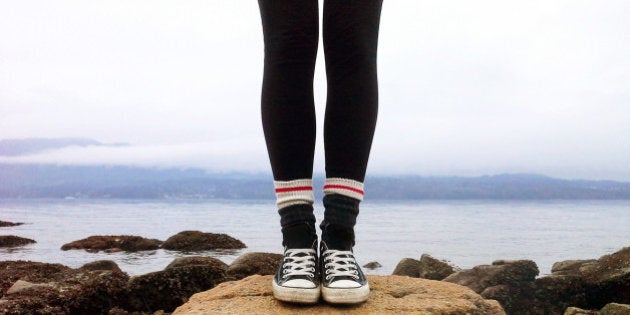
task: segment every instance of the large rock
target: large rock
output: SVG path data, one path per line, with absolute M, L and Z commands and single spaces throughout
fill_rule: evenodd
M 85 239 L 75 241 L 65 244 L 60 248 L 63 250 L 80 249 L 84 249 L 89 252 L 97 252 L 102 250 L 107 251 L 125 251 L 132 252 L 148 250 L 155 250 L 159 248 L 162 242 L 156 239 L 149 239 L 138 236 L 123 235 L 115 236 L 110 235 L 106 236 L 91 236 Z
M 520 281 L 488 281 L 488 279 L 468 271 L 468 277 L 456 273 L 444 280 L 453 280 L 457 274 L 459 283 L 467 285 L 476 290 L 483 289 L 480 293 L 483 297 L 499 301 L 508 314 L 562 314 L 568 306 L 575 307 L 575 313 L 580 309 L 599 309 L 611 302 L 630 304 L 630 248 L 624 248 L 619 251 L 596 260 L 570 260 L 554 263 L 553 274 L 543 277 L 537 278 L 533 281 L 524 281 L 528 278 L 521 277 Z
M 500 302 L 508 314 L 562 314 L 567 306 L 586 306 L 585 297 L 586 299 L 585 288 L 579 278 L 566 275 L 560 275 L 558 276 L 550 276 L 539 278 L 533 282 L 516 285 L 497 285 L 486 288 L 479 294 L 485 298 L 494 299 Z
M 79 269 L 91 271 L 115 271 L 122 272 L 122 271 L 119 267 L 114 261 L 110 260 L 101 260 L 92 262 L 85 264 L 81 267 Z
M 242 279 L 248 276 L 257 274 L 260 275 L 274 275 L 283 259 L 283 254 L 252 252 L 250 253 L 246 253 L 238 257 L 227 269 L 227 274 L 230 280 L 237 280 Z
M 0 235 L 0 248 L 7 247 L 17 247 L 26 245 L 36 243 L 36 241 L 31 239 L 15 236 L 13 235 Z
M 0 300 L 0 314 L 106 314 L 109 309 L 116 305 L 124 304 L 126 297 L 126 288 L 128 277 L 125 273 L 114 271 L 92 271 L 80 269 L 67 269 L 62 271 L 51 274 L 40 282 L 32 282 L 21 280 L 16 281 Z
M 579 270 L 578 275 L 582 277 L 586 285 L 590 288 L 589 293 L 589 306 L 599 308 L 610 302 L 614 302 L 626 304 L 630 304 L 630 247 L 626 247 L 612 254 L 603 256 L 598 259 L 596 263 L 583 266 Z
M 497 285 L 512 285 L 517 286 L 534 281 L 539 272 L 535 262 L 528 260 L 516 260 L 512 261 L 504 260 L 498 260 L 489 265 L 482 265 L 474 267 L 471 269 L 462 270 L 447 277 L 443 281 L 455 283 L 466 286 L 474 290 L 475 292 L 480 293 L 486 288 Z
M 186 302 L 192 294 L 212 288 L 225 280 L 226 265 L 219 261 L 219 263 L 210 263 L 195 265 L 185 265 L 181 267 L 171 267 L 164 270 L 134 277 L 131 278 L 128 285 L 129 298 L 129 303 L 126 309 L 130 310 L 150 312 L 158 310 L 171 311 Z
M 427 254 L 423 254 L 420 259 L 419 264 L 419 277 L 421 278 L 433 280 L 441 280 L 456 272 L 455 268 L 446 262 L 436 259 L 431 256 Z
M 225 271 L 229 266 L 217 258 L 210 257 L 196 256 L 190 256 L 188 257 L 179 257 L 173 260 L 165 269 L 170 269 L 175 268 L 192 266 L 199 265 L 212 265 Z
M 400 276 L 406 276 L 415 278 L 419 278 L 420 267 L 420 263 L 418 260 L 411 258 L 404 258 L 399 261 L 392 274 Z
M 467 288 L 454 284 L 429 280 L 397 276 L 368 276 L 371 288 L 370 298 L 365 303 L 352 306 L 335 306 L 322 302 L 316 305 L 306 306 L 279 302 L 273 298 L 271 288 L 272 275 L 265 276 L 255 275 L 238 281 L 226 282 L 209 291 L 196 294 L 185 304 L 177 308 L 173 314 L 272 314 L 276 315 L 289 314 L 326 314 L 343 312 L 343 314 L 458 314 L 482 315 L 506 314 L 496 301 L 484 299 Z
M 247 247 L 241 241 L 225 234 L 206 233 L 198 231 L 183 231 L 169 238 L 162 244 L 162 248 L 170 250 L 189 251 L 197 251 L 219 249 L 239 249 Z
M 59 264 L 54 264 L 26 261 L 0 261 L 0 297 L 18 280 L 22 280 L 34 283 L 46 282 L 54 275 L 58 273 L 71 270 L 69 267 Z

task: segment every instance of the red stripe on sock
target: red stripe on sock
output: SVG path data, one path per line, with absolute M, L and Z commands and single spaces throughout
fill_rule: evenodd
M 324 190 L 329 189 L 343 189 L 352 191 L 358 193 L 362 195 L 364 194 L 364 191 L 359 189 L 354 188 L 349 186 L 339 185 L 334 185 L 330 184 L 328 185 L 324 185 Z
M 275 191 L 276 193 L 280 193 L 298 191 L 311 191 L 314 189 L 310 186 L 300 186 L 296 187 L 280 188 L 276 188 Z

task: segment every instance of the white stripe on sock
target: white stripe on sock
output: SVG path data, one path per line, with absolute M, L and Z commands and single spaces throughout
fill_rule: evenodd
M 324 194 L 338 194 L 353 198 L 359 200 L 363 200 L 364 194 L 364 183 L 350 179 L 342 178 L 327 178 L 324 187 Z
M 313 204 L 314 200 L 314 197 L 311 179 L 296 179 L 298 180 L 284 181 L 274 181 L 274 185 L 277 199 L 278 210 L 292 205 L 303 204 Z

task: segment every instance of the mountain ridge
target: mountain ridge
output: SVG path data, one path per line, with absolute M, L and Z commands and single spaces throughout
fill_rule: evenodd
M 160 168 L 114 165 L 61 165 L 0 162 L 0 199 L 15 198 L 143 198 L 154 199 L 177 198 L 274 199 L 271 173 L 211 173 L 199 168 Z M 366 194 L 370 199 L 399 200 L 434 199 L 630 199 L 630 183 L 610 180 L 559 179 L 540 174 L 522 173 L 505 173 L 472 177 L 456 176 L 425 176 L 417 175 L 367 176 L 366 181 Z M 128 144 L 108 144 L 87 138 L 26 138 L 0 140 L 0 156 L 9 157 L 32 154 L 74 146 L 123 146 Z M 313 187 L 322 187 L 325 175 L 315 174 Z M 316 197 L 321 198 L 321 189 L 315 189 Z
M 210 173 L 202 169 L 192 168 L 148 168 L 128 166 L 83 166 L 36 164 L 18 164 L 0 163 L 0 199 L 17 198 L 128 198 L 157 199 L 180 198 L 202 199 L 209 198 L 236 199 L 270 199 L 274 198 L 271 174 L 225 173 Z M 630 183 L 607 180 L 565 180 L 538 174 L 506 174 L 502 174 L 473 177 L 451 176 L 446 177 L 410 175 L 400 176 L 368 176 L 365 183 L 367 196 L 371 199 L 396 200 L 441 199 L 630 199 Z M 322 187 L 325 177 L 316 175 L 314 179 L 314 187 Z M 316 196 L 321 198 L 321 190 L 315 189 Z

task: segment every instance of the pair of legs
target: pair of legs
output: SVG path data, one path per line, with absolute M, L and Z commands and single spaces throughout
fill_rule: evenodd
M 350 273 L 357 271 L 358 266 L 351 266 L 350 256 L 354 240 L 354 227 L 359 210 L 359 203 L 363 198 L 363 184 L 376 122 L 378 103 L 377 69 L 376 65 L 378 33 L 382 0 L 324 0 L 323 17 L 323 39 L 327 80 L 327 101 L 324 122 L 324 143 L 326 167 L 326 183 L 324 187 L 325 216 L 320 225 L 322 232 L 322 247 L 329 251 L 327 256 L 322 250 L 320 260 L 336 257 L 331 263 L 317 262 L 311 267 L 310 250 L 318 248 L 313 209 L 313 194 L 312 179 L 316 129 L 313 83 L 319 36 L 318 0 L 258 0 L 263 26 L 265 49 L 264 74 L 261 100 L 263 129 L 273 173 L 285 249 L 285 261 L 293 271 L 289 270 L 291 280 L 308 280 L 315 277 L 304 270 L 316 269 L 315 274 L 330 272 L 338 276 L 331 280 L 352 280 Z M 333 262 L 338 271 L 321 270 L 320 264 L 330 266 Z M 310 285 L 303 281 L 292 281 L 297 287 Z M 325 286 L 334 287 L 330 281 L 323 281 Z M 279 279 L 276 284 L 291 286 Z M 294 249 L 305 249 L 301 252 L 289 251 Z

